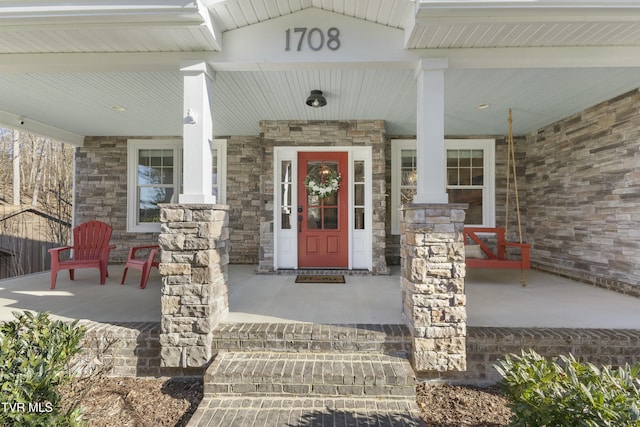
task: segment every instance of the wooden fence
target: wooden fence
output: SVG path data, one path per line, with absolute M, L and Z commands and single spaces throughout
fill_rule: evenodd
M 48 249 L 68 244 L 70 240 L 70 224 L 58 220 L 36 210 L 28 208 L 22 209 L 0 218 L 0 279 L 48 270 L 50 266 L 50 259 Z

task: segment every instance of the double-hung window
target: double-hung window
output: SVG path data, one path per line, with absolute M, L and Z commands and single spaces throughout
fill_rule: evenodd
M 174 139 L 160 140 L 152 139 L 128 140 L 128 181 L 127 204 L 127 232 L 160 232 L 160 203 L 177 203 L 179 194 L 182 190 L 182 140 Z M 211 143 L 212 157 L 212 192 L 217 203 L 225 203 L 226 183 L 226 140 L 216 140 Z
M 157 204 L 177 202 L 181 182 L 181 140 L 160 140 L 149 139 L 145 140 L 128 140 L 128 199 L 127 230 L 134 232 L 159 232 L 160 210 Z
M 467 203 L 469 207 L 466 212 L 465 224 L 478 226 L 493 227 L 495 223 L 495 139 L 446 139 L 445 145 L 446 187 L 450 203 Z M 416 173 L 417 169 L 415 140 L 394 140 L 392 144 L 392 234 L 399 234 L 399 214 L 398 209 L 404 204 L 412 202 L 417 190 Z

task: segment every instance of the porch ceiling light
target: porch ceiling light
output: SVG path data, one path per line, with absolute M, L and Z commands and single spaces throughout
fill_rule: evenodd
M 321 90 L 312 90 L 309 97 L 307 98 L 306 103 L 307 105 L 312 107 L 317 108 L 325 106 L 327 102 Z

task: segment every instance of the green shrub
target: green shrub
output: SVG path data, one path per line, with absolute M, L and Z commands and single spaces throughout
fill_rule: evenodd
M 63 413 L 61 409 L 61 398 L 58 388 L 70 380 L 68 365 L 74 355 L 80 351 L 79 344 L 85 332 L 85 327 L 77 327 L 77 321 L 70 324 L 50 320 L 48 313 L 14 313 L 15 320 L 0 325 L 0 384 L 2 408 L 0 408 L 0 425 L 41 426 L 71 426 L 80 425 L 79 410 Z
M 557 426 L 575 427 L 580 426 L 616 427 L 631 426 L 640 426 L 640 416 L 638 405 L 640 401 L 639 382 L 640 365 L 626 366 L 616 369 L 606 366 L 601 369 L 592 364 L 579 362 L 571 355 L 548 360 L 531 350 L 529 353 L 523 352 L 521 356 L 509 355 L 495 367 L 502 377 L 506 394 L 510 401 L 513 414 L 511 425 L 524 427 Z

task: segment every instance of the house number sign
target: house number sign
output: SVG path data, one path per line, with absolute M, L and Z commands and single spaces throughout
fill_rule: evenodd
M 292 29 L 290 28 L 285 30 L 285 51 L 295 50 L 299 52 L 307 48 L 315 51 L 319 51 L 324 48 L 334 51 L 340 49 L 340 32 L 338 28 L 334 27 L 329 28 L 325 33 L 322 29 L 315 27 L 311 28 L 303 27 L 296 27 Z

